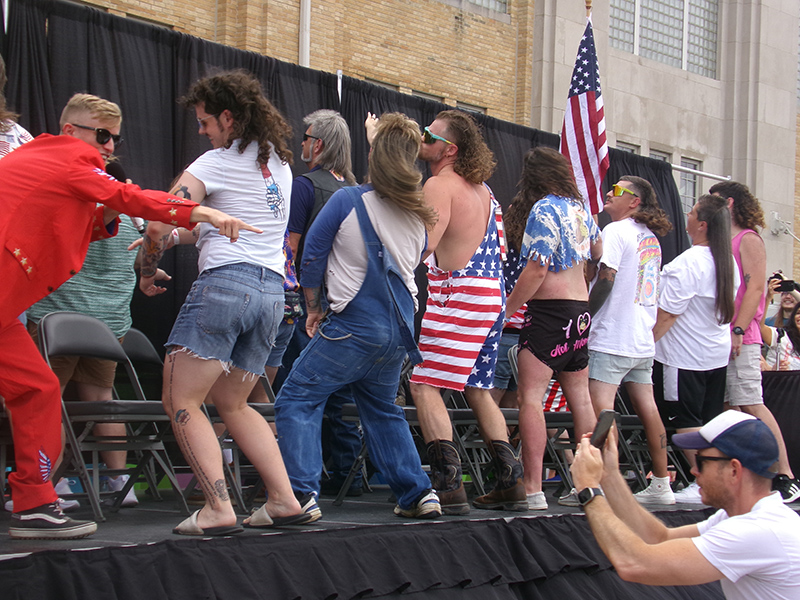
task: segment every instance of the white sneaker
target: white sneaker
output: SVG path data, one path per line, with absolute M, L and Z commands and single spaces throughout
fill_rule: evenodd
M 548 504 L 544 492 L 535 492 L 537 493 L 527 494 L 527 501 L 529 510 L 548 510 Z
M 80 502 L 76 500 L 69 500 L 59 497 L 56 501 L 56 505 L 62 512 L 66 512 L 74 510 L 80 506 Z M 5 502 L 4 507 L 5 511 L 13 513 L 13 499 Z
M 634 495 L 635 499 L 642 504 L 667 505 L 672 505 L 676 503 L 675 495 L 670 486 L 668 477 L 661 478 L 653 477 L 648 487 Z
M 61 478 L 54 486 L 55 490 L 59 497 L 56 502 L 57 505 L 64 513 L 78 508 L 80 505 L 79 501 L 69 498 L 72 494 L 72 490 L 70 486 L 68 478 Z
M 580 507 L 576 489 L 573 487 L 569 493 L 559 498 L 558 503 L 559 505 L 571 507 Z
M 687 487 L 680 491 L 673 494 L 677 503 L 703 504 L 700 493 L 700 487 L 696 482 L 692 482 Z
M 398 504 L 394 509 L 394 514 L 401 517 L 423 519 L 436 519 L 442 516 L 441 507 L 438 496 L 434 490 L 430 490 L 420 498 L 414 505 L 407 509 L 402 509 Z
M 115 492 L 122 490 L 129 479 L 129 475 L 121 475 L 116 478 L 109 477 L 108 484 L 110 489 Z M 138 499 L 135 494 L 133 485 L 128 491 L 121 504 L 121 507 L 132 507 L 138 505 Z

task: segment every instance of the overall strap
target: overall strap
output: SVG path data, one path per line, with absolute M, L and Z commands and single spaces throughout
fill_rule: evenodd
M 423 361 L 422 357 L 407 321 L 399 305 L 394 286 L 389 278 L 395 278 L 395 283 L 401 286 L 410 294 L 393 258 L 378 236 L 371 222 L 362 198 L 362 193 L 369 189 L 363 186 L 345 188 L 353 203 L 359 223 L 363 239 L 367 247 L 367 254 L 371 253 L 369 244 L 375 244 L 378 248 L 376 260 L 380 259 L 378 263 L 384 276 L 389 297 L 394 305 L 396 317 L 399 325 L 402 343 L 408 353 L 409 358 L 412 364 L 417 364 Z

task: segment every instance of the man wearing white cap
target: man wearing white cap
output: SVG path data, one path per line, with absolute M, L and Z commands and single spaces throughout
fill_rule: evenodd
M 616 431 L 612 431 L 602 453 L 584 436 L 571 469 L 578 495 L 599 545 L 624 580 L 651 585 L 697 585 L 720 580 L 726 599 L 800 599 L 800 516 L 782 503 L 780 493 L 771 491 L 771 483 L 777 471 L 778 445 L 769 428 L 753 416 L 730 410 L 716 417 L 698 431 L 673 435 L 673 443 L 679 447 L 697 450 L 697 466 L 692 470 L 700 487 L 702 502 L 720 509 L 701 523 L 669 528 L 639 505 L 619 472 Z

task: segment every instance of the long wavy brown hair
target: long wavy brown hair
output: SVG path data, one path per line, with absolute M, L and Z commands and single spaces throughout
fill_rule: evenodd
M 471 183 L 479 184 L 489 179 L 494 171 L 496 164 L 493 153 L 486 144 L 478 126 L 473 117 L 465 112 L 457 110 L 447 110 L 439 113 L 435 119 L 445 121 L 447 125 L 445 138 L 457 145 L 458 150 L 453 168 L 456 173 Z
M 0 56 L 0 132 L 5 132 L 9 130 L 12 123 L 16 121 L 19 115 L 9 110 L 6 105 L 6 102 L 3 91 L 7 82 L 5 64 L 1 54 Z
M 438 218 L 436 211 L 424 201 L 421 184 L 422 175 L 417 166 L 417 159 L 421 143 L 420 129 L 418 123 L 400 112 L 381 114 L 369 157 L 369 178 L 376 192 L 379 196 L 416 215 L 428 229 L 432 229 Z
M 292 134 L 291 127 L 274 105 L 264 95 L 261 84 L 253 75 L 243 70 L 234 70 L 213 75 L 197 81 L 179 101 L 182 106 L 190 108 L 202 103 L 207 113 L 217 116 L 226 109 L 231 112 L 234 121 L 232 137 L 225 146 L 229 148 L 235 139 L 241 140 L 238 152 L 243 153 L 250 142 L 256 142 L 258 146 L 258 163 L 264 165 L 268 164 L 271 143 L 282 162 L 291 164 L 293 156 L 288 144 Z
M 660 237 L 664 236 L 672 229 L 672 225 L 666 212 L 661 209 L 657 199 L 657 195 L 650 182 L 643 178 L 631 175 L 625 175 L 619 180 L 630 182 L 632 190 L 641 201 L 635 212 L 630 216 L 638 223 L 643 224 L 655 234 Z
M 709 193 L 733 199 L 731 213 L 734 223 L 744 229 L 751 229 L 755 231 L 763 229 L 766 225 L 763 211 L 757 198 L 753 196 L 748 187 L 744 184 L 733 181 L 726 181 L 715 184 L 709 189 Z
M 510 246 L 520 252 L 525 229 L 531 209 L 535 203 L 550 194 L 580 200 L 581 196 L 576 184 L 571 166 L 565 157 L 556 150 L 546 147 L 538 147 L 530 150 L 525 154 L 521 178 L 518 184 L 520 188 L 504 218 L 505 231 Z

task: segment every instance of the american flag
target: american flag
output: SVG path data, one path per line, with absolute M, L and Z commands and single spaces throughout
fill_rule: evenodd
M 579 48 L 573 72 L 561 138 L 561 153 L 566 156 L 571 163 L 578 187 L 591 214 L 597 214 L 603 205 L 602 198 L 601 185 L 609 165 L 608 151 L 603 103 L 600 86 L 600 78 L 591 20 L 589 17 Z

